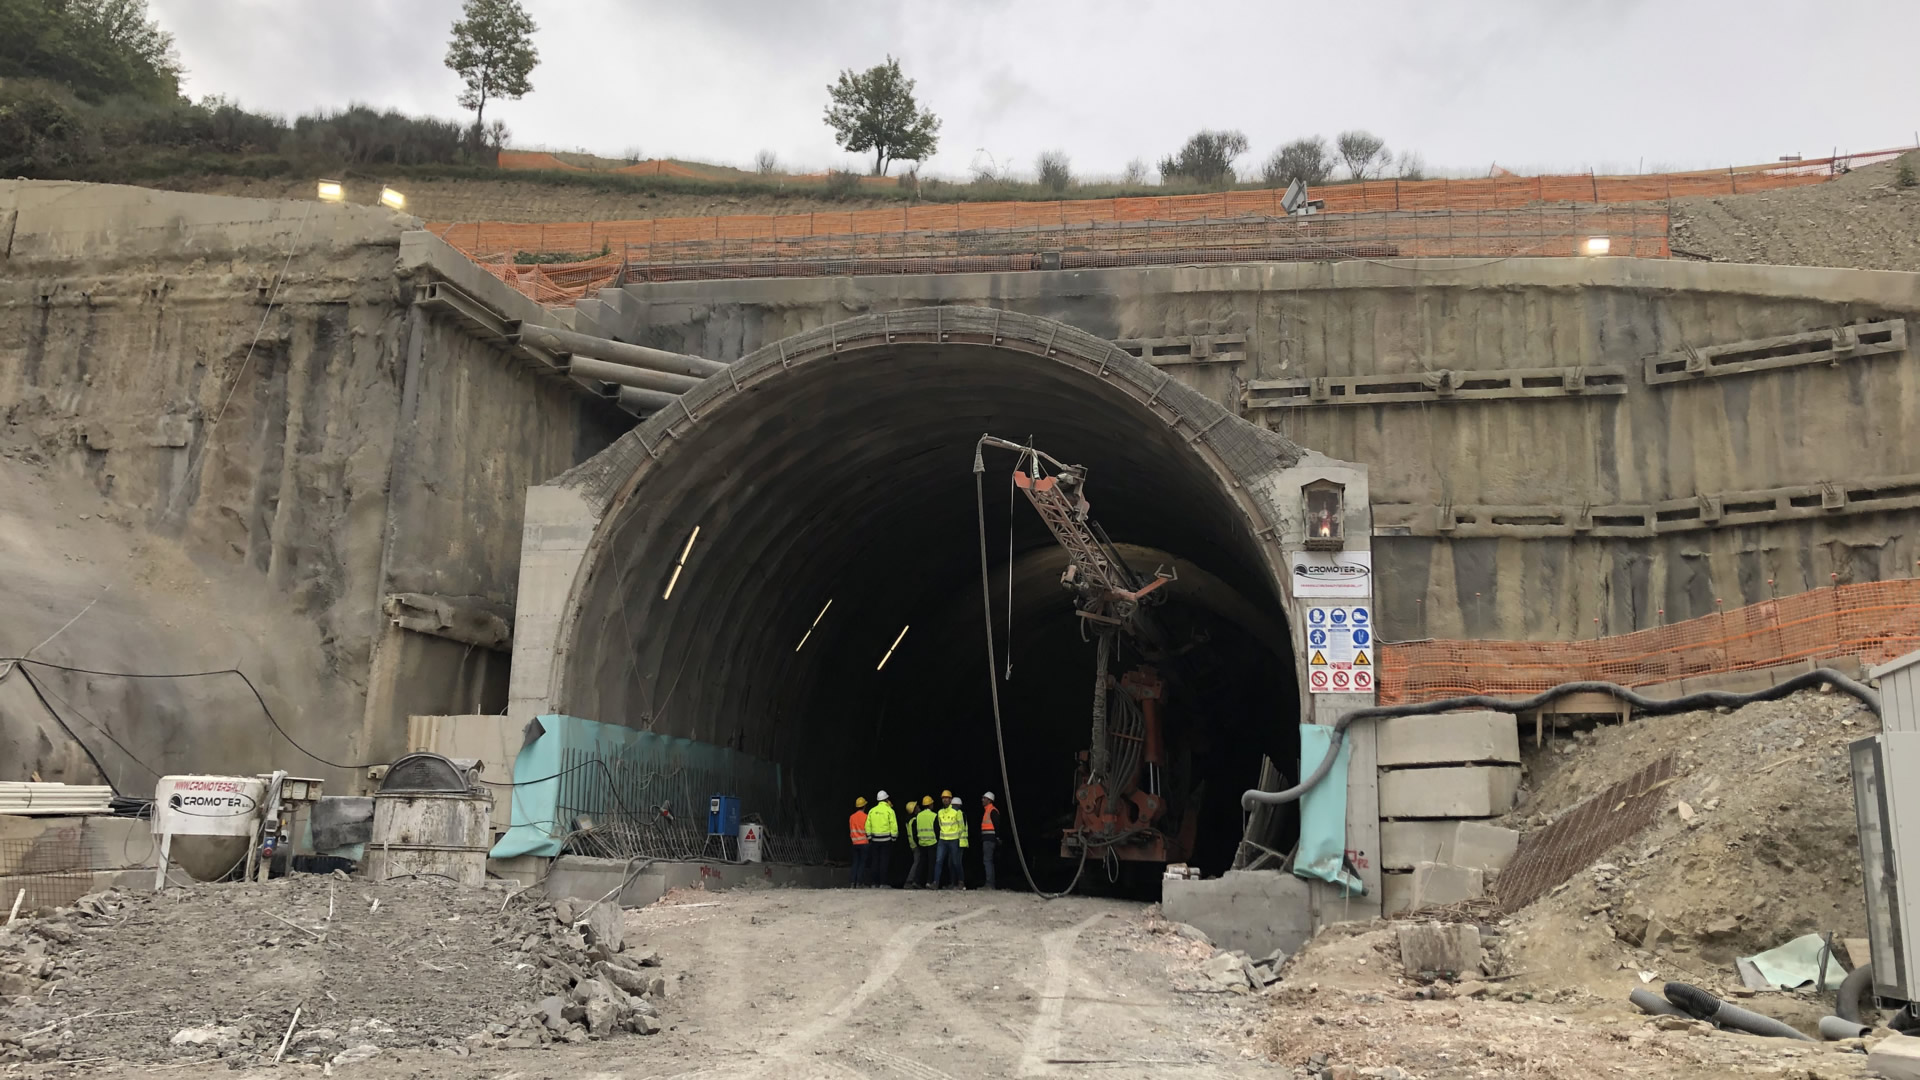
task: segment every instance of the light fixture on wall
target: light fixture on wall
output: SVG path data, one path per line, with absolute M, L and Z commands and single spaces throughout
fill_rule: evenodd
M 796 654 L 805 645 L 811 634 L 813 629 L 817 627 L 833 601 L 831 597 L 822 608 L 794 650 Z
M 662 600 L 669 599 L 683 569 L 692 547 L 700 532 L 700 527 L 696 526 L 692 531 L 675 563 L 669 580 L 662 595 Z
M 383 187 L 379 197 L 379 201 L 390 208 L 396 210 L 404 210 L 407 202 L 405 195 L 389 187 Z
M 882 670 L 904 637 L 909 627 L 904 625 L 901 631 L 880 661 L 876 668 L 876 671 Z
M 1586 238 L 1582 243 L 1582 253 L 1591 256 L 1608 255 L 1611 246 L 1610 237 L 1604 236 L 1592 236 Z
M 323 179 L 317 182 L 317 196 L 321 201 L 334 202 L 340 202 L 345 200 L 344 186 L 340 181 Z
M 1317 480 L 1304 485 L 1302 491 L 1306 528 L 1305 547 L 1311 550 L 1341 550 L 1344 546 L 1344 486 L 1329 480 Z

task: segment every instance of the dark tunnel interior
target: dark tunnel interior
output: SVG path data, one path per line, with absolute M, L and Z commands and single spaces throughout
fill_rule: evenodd
M 1157 665 L 1167 685 L 1168 796 L 1199 814 L 1194 862 L 1214 874 L 1230 865 L 1241 831 L 1238 793 L 1256 782 L 1263 753 L 1289 771 L 1297 758 L 1299 694 L 1284 615 L 1244 511 L 1200 455 L 1133 399 L 1091 375 L 1023 353 L 984 346 L 919 344 L 821 358 L 712 409 L 653 466 L 615 510 L 606 556 L 589 570 L 564 683 L 568 713 L 719 743 L 783 764 L 801 798 L 806 818 L 836 857 L 847 858 L 846 820 L 855 796 L 887 789 L 897 806 L 950 787 L 977 825 L 980 793 L 992 789 L 1012 811 L 1040 887 L 1059 888 L 1074 868 L 1060 853 L 1060 830 L 1071 819 L 1075 755 L 1088 747 L 1095 649 L 1058 578 L 1067 559 L 1030 506 L 1010 489 L 1013 454 L 988 450 L 984 486 L 993 645 L 1000 685 L 1008 779 L 1002 780 L 990 696 L 973 457 L 975 440 L 989 431 L 1087 467 L 1092 514 L 1142 571 L 1167 563 L 1181 575 L 1151 614 L 1178 648 Z M 1157 891 L 1160 865 L 1089 866 L 1082 891 Z M 1001 845 L 1001 887 L 1022 883 L 1012 844 Z M 1110 672 L 1117 677 L 1142 659 L 1124 642 Z M 976 844 L 968 877 L 981 882 Z

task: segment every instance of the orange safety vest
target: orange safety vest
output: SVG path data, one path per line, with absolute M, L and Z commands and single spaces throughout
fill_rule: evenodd
M 868 841 L 868 835 L 866 831 L 867 811 L 863 809 L 858 809 L 850 815 L 849 821 L 851 842 L 856 845 L 866 845 Z
M 982 834 L 991 834 L 995 832 L 995 823 L 994 816 L 996 812 L 996 808 L 993 804 L 989 803 L 984 806 L 981 828 Z

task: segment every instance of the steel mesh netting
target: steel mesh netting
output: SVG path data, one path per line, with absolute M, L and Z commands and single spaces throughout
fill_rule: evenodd
M 1547 826 L 1524 835 L 1513 859 L 1497 878 L 1495 890 L 1501 911 L 1513 913 L 1555 888 L 1615 846 L 1651 826 L 1665 802 L 1660 793 L 1674 774 L 1674 759 L 1670 756 L 1661 758 L 1625 780 L 1583 802 Z
M 1170 377 L 1166 372 L 1085 331 L 1019 313 L 972 307 L 932 307 L 863 316 L 805 332 L 763 347 L 735 362 L 728 378 L 713 377 L 681 395 L 680 405 L 656 412 L 595 457 L 556 478 L 555 483 L 576 489 L 601 513 L 641 464 L 660 452 L 670 433 L 702 415 L 709 404 L 773 366 L 784 366 L 822 349 L 831 349 L 882 334 L 911 335 L 957 334 L 998 337 L 1043 345 L 1054 352 L 1104 364 L 1106 376 L 1129 382 L 1141 396 L 1173 411 L 1187 430 L 1180 435 L 1205 441 L 1227 468 L 1245 483 L 1275 465 L 1286 466 L 1299 459 L 1299 448 L 1284 437 L 1241 420 L 1215 401 Z
M 1382 704 L 1401 704 L 1474 694 L 1522 696 L 1535 694 L 1567 681 L 1600 679 L 1636 688 L 1690 677 L 1766 668 L 1799 661 L 1853 657 L 1864 665 L 1883 663 L 1920 647 L 1920 578 L 1832 586 L 1628 634 L 1582 641 L 1534 642 L 1436 640 L 1384 645 L 1379 656 L 1379 699 Z
M 37 838 L 0 840 L 0 909 L 10 909 L 15 899 L 24 891 L 21 911 L 43 910 L 68 904 L 92 890 L 93 874 L 80 825 L 50 827 Z
M 826 852 L 791 793 L 785 790 L 778 766 L 684 740 L 644 740 L 610 752 L 607 746 L 571 746 L 562 751 L 557 814 L 570 827 L 566 848 L 571 853 L 604 857 L 680 860 L 723 855 L 708 838 L 708 800 L 717 793 L 739 796 L 747 817 L 766 825 L 768 841 L 762 852 L 769 861 L 818 864 L 826 862 Z

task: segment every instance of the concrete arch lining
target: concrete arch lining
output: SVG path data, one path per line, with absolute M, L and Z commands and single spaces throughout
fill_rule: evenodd
M 1120 543 L 1136 542 L 1199 567 L 1259 617 L 1222 618 L 1219 605 L 1193 602 L 1181 617 L 1200 639 L 1216 621 L 1245 671 L 1246 686 L 1220 698 L 1228 712 L 1262 699 L 1262 735 L 1293 732 L 1291 718 L 1306 712 L 1297 642 L 1289 643 L 1292 601 L 1285 586 L 1286 475 L 1325 461 L 1254 427 L 1114 345 L 1055 322 L 985 309 L 933 309 L 857 318 L 767 346 L 705 383 L 589 461 L 529 495 L 527 565 L 572 560 L 563 599 L 523 575 L 515 670 L 517 707 L 574 714 L 737 747 L 839 786 L 872 784 L 860 768 L 908 772 L 908 758 L 873 749 L 898 739 L 903 712 L 973 729 L 985 721 L 971 443 L 985 430 L 1024 439 L 1091 467 L 1096 515 Z M 1036 697 L 1026 704 L 1049 725 L 1084 725 L 1085 666 L 1055 604 L 1015 639 L 1042 651 L 1032 669 L 1071 682 L 1075 702 Z M 1008 460 L 990 462 L 991 520 L 1002 575 L 1009 541 L 1019 557 L 1053 545 L 1024 502 L 1008 510 Z M 564 556 L 547 543 L 551 499 L 573 516 Z M 875 665 L 898 633 L 918 622 L 927 629 L 905 640 L 884 674 Z M 695 527 L 702 531 L 670 596 L 664 585 Z M 973 631 L 933 634 L 972 621 Z

